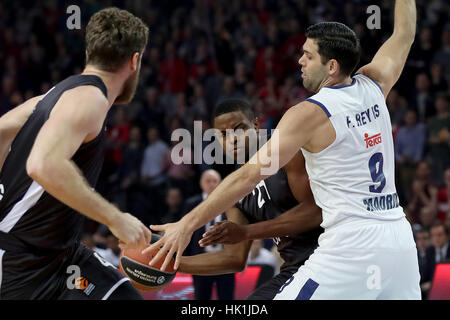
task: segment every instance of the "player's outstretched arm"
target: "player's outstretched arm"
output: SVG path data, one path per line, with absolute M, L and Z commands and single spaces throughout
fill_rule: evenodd
M 291 108 L 283 116 L 270 140 L 243 166 L 226 177 L 212 193 L 200 204 L 176 223 L 150 227 L 154 230 L 164 232 L 164 236 L 158 241 L 151 245 L 148 250 L 163 247 L 150 262 L 150 266 L 159 261 L 167 251 L 168 253 L 160 270 L 164 270 L 176 252 L 175 270 L 179 265 L 181 256 L 188 244 L 194 231 L 207 223 L 222 212 L 227 211 L 231 206 L 253 190 L 262 179 L 274 174 L 290 160 L 301 147 L 309 143 L 316 131 L 328 124 L 329 120 L 321 108 L 310 102 L 303 102 Z
M 76 164 L 72 161 L 72 157 L 82 144 L 91 141 L 99 134 L 102 129 L 104 119 L 109 107 L 108 102 L 98 89 L 92 86 L 82 86 L 69 91 L 65 92 L 53 109 L 49 118 L 43 126 L 37 136 L 27 161 L 26 167 L 28 175 L 54 197 L 75 210 L 103 224 L 107 225 L 114 234 L 128 246 L 147 245 L 151 238 L 151 233 L 140 221 L 128 214 L 124 214 L 93 190 L 83 176 Z
M 416 21 L 417 17 L 415 0 L 396 0 L 395 7 L 394 28 L 393 33 L 389 39 L 381 46 L 371 62 L 358 70 L 357 73 L 361 73 L 380 83 L 385 99 L 397 81 L 401 74 L 411 47 L 414 41 L 416 30 Z
M 38 96 L 28 100 L 22 104 L 16 107 L 4 115 L 0 119 L 0 170 L 1 170 L 10 148 L 13 141 L 20 130 L 28 119 L 31 114 L 42 96 Z
M 224 249 L 219 251 L 199 254 L 192 256 L 185 256 L 181 257 L 181 262 L 178 271 L 185 273 L 197 275 L 215 275 L 240 272 L 245 268 L 251 244 L 251 241 L 244 241 L 231 245 L 224 245 Z M 228 222 L 241 226 L 248 224 L 248 221 L 239 209 L 234 207 L 226 212 Z
M 312 230 L 320 226 L 322 219 L 321 210 L 315 203 L 313 195 L 309 185 L 309 178 L 306 172 L 304 158 L 300 150 L 284 167 L 287 174 L 290 189 L 299 204 L 277 217 L 273 219 L 245 225 L 239 225 L 227 220 L 216 223 L 208 232 L 206 232 L 200 242 L 202 246 L 217 244 L 233 244 L 245 240 L 252 240 L 266 238 L 280 237 L 302 233 Z
M 247 225 L 241 225 L 228 221 L 222 221 L 215 224 L 209 231 L 205 233 L 199 244 L 203 247 L 218 244 L 235 244 L 247 240 L 266 239 L 268 238 L 281 237 L 303 233 L 319 227 L 322 220 L 321 209 L 314 204 L 301 203 L 282 214 L 276 218 Z

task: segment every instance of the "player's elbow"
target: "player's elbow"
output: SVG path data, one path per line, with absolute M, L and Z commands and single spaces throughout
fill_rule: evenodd
M 11 141 L 12 139 L 11 140 L 12 135 L 11 134 L 11 130 L 8 130 L 7 126 L 3 123 L 5 122 L 0 120 L 0 142 Z
M 246 268 L 247 264 L 245 263 L 243 264 L 239 264 L 239 266 L 235 269 L 234 273 L 238 273 L 243 272 Z
M 27 175 L 31 178 L 36 181 L 40 181 L 50 176 L 50 166 L 51 166 L 49 161 L 45 161 L 45 159 L 31 155 L 27 160 L 26 165 L 26 169 Z
M 230 273 L 238 273 L 244 271 L 246 267 L 247 261 L 248 253 L 240 250 L 234 247 L 233 251 L 229 250 L 231 251 L 227 254 L 226 260 L 228 263 L 228 268 Z
M 35 180 L 42 175 L 43 170 L 43 166 L 42 162 L 36 160 L 30 157 L 27 159 L 26 166 L 26 171 L 28 176 L 34 180 Z
M 236 260 L 235 258 L 236 264 L 236 271 L 234 272 L 242 272 L 246 269 L 247 265 L 248 256 L 249 254 L 246 250 L 242 250 L 239 254 L 236 254 Z
M 232 273 L 236 273 L 243 272 L 245 270 L 247 263 L 246 259 L 243 261 L 239 260 L 235 260 L 231 268 L 232 269 L 231 271 Z

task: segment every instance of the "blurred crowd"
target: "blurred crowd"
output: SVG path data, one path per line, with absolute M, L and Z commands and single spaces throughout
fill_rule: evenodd
M 322 21 L 340 21 L 351 27 L 360 39 L 363 51 L 360 66 L 368 63 L 379 47 L 392 33 L 394 1 L 336 0 L 240 0 L 102 1 L 94 0 L 72 1 L 24 1 L 2 0 L 0 4 L 0 115 L 33 96 L 45 93 L 55 84 L 70 75 L 81 72 L 84 65 L 84 27 L 93 13 L 107 6 L 116 6 L 129 10 L 142 18 L 150 27 L 150 40 L 143 58 L 139 86 L 134 100 L 129 106 L 113 108 L 108 118 L 108 141 L 104 167 L 97 190 L 122 210 L 134 214 L 148 225 L 176 221 L 186 213 L 183 209 L 186 199 L 200 193 L 199 179 L 202 172 L 213 167 L 224 177 L 232 170 L 229 165 L 175 164 L 170 159 L 171 150 L 179 141 L 170 141 L 174 129 L 184 128 L 192 132 L 194 120 L 202 121 L 203 131 L 211 127 L 211 111 L 218 102 L 227 98 L 244 98 L 251 102 L 263 128 L 273 129 L 286 110 L 311 95 L 302 86 L 298 62 L 307 26 Z M 387 98 L 387 103 L 391 116 L 395 146 L 397 188 L 402 206 L 420 241 L 419 255 L 445 243 L 447 253 L 450 224 L 450 118 L 449 110 L 450 58 L 450 4 L 448 0 L 417 0 L 418 12 L 417 34 L 402 76 Z M 68 30 L 66 7 L 76 3 L 82 10 L 82 30 Z M 368 18 L 367 7 L 375 3 L 381 7 L 381 29 L 369 30 L 366 24 Z M 99 230 L 94 222 L 86 224 L 86 232 L 95 235 L 99 244 L 107 245 L 107 232 Z M 433 241 L 433 230 L 438 229 L 440 222 L 447 238 L 439 242 Z

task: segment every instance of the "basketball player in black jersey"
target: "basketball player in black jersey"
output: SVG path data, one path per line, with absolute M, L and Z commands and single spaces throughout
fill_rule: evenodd
M 124 10 L 109 7 L 94 14 L 86 27 L 86 67 L 81 75 L 72 76 L 55 85 L 45 96 L 33 98 L 10 112 L 0 119 L 0 299 L 142 299 L 139 293 L 115 267 L 79 243 L 85 216 L 106 225 L 121 242 L 121 247 L 134 247 L 149 243 L 152 233 L 137 219 L 127 213 L 123 213 L 94 191 L 103 161 L 103 149 L 105 134 L 105 118 L 112 105 L 129 103 L 133 97 L 137 84 L 142 55 L 148 40 L 148 28 L 141 20 Z
M 272 300 L 280 288 L 298 269 L 309 257 L 318 245 L 318 238 L 323 230 L 319 226 L 322 220 L 321 211 L 315 203 L 310 189 L 303 156 L 300 150 L 295 157 L 283 168 L 279 169 L 277 173 L 264 180 L 250 193 L 226 212 L 228 220 L 217 224 L 208 232 L 200 242 L 201 246 L 205 246 L 219 243 L 225 244 L 224 249 L 218 252 L 206 253 L 188 257 L 182 257 L 178 271 L 199 275 L 207 275 L 238 272 L 245 268 L 252 239 L 273 238 L 281 257 L 286 262 L 281 266 L 280 273 L 253 292 L 248 298 L 254 300 Z M 220 131 L 223 138 L 221 142 L 224 152 L 234 159 L 239 159 L 239 152 L 245 152 L 245 162 L 251 157 L 250 151 L 249 134 L 243 135 L 227 135 L 225 131 L 240 129 L 244 131 L 258 129 L 258 120 L 255 116 L 248 102 L 237 99 L 230 99 L 224 101 L 217 106 L 213 114 L 214 127 Z M 242 150 L 237 146 L 245 146 Z M 245 144 L 241 139 L 246 139 Z

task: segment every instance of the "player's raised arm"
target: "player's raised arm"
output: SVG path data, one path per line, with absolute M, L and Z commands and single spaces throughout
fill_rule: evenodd
M 358 70 L 357 73 L 361 73 L 378 82 L 382 89 L 384 96 L 386 97 L 399 78 L 403 69 L 408 55 L 415 38 L 416 30 L 416 21 L 417 17 L 415 0 L 396 0 L 395 6 L 394 29 L 391 36 L 380 48 L 371 62 Z
M 42 96 L 38 96 L 28 100 L 20 105 L 16 107 L 4 115 L 0 119 L 0 171 L 3 165 L 3 164 L 6 159 L 10 147 L 17 134 L 23 126 L 28 119 L 31 114 Z
M 71 159 L 82 144 L 94 139 L 101 132 L 103 125 L 103 120 L 109 108 L 108 101 L 97 88 L 89 86 L 82 86 L 65 93 L 54 107 L 49 118 L 42 127 L 36 139 L 27 161 L 26 168 L 30 177 L 45 189 L 49 193 L 57 199 L 75 210 L 103 224 L 107 225 L 114 234 L 127 245 L 134 246 L 140 244 L 144 245 L 150 241 L 151 233 L 135 218 L 127 214 L 123 214 L 115 207 L 95 192 L 83 177 L 79 169 Z
M 148 250 L 163 246 L 163 250 L 154 257 L 150 264 L 151 266 L 163 257 L 164 252 L 168 252 L 161 270 L 165 269 L 172 257 L 176 252 L 175 270 L 179 265 L 181 256 L 189 242 L 194 231 L 221 213 L 228 210 L 231 206 L 253 190 L 258 182 L 275 173 L 291 159 L 301 147 L 309 143 L 315 131 L 328 124 L 328 118 L 324 112 L 314 104 L 309 102 L 303 102 L 291 108 L 284 114 L 270 140 L 243 166 L 229 175 L 219 185 L 208 197 L 208 198 L 186 215 L 179 222 L 156 226 L 150 226 L 153 230 L 165 232 L 164 236 L 158 241 L 151 245 Z

